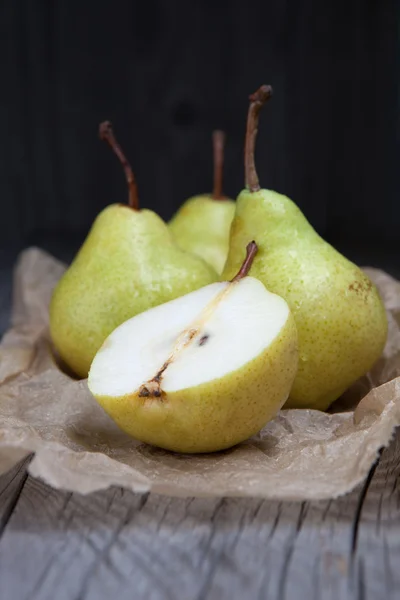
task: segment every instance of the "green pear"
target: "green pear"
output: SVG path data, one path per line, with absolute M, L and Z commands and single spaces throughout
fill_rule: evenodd
M 176 241 L 181 248 L 202 258 L 207 262 L 221 275 L 228 253 L 230 229 L 235 210 L 235 205 L 234 201 L 224 196 L 222 190 L 224 135 L 222 131 L 214 131 L 213 136 L 214 158 L 214 189 L 212 194 L 204 194 L 191 197 L 184 203 L 169 223 L 170 228 Z
M 257 248 L 253 241 L 247 248 L 247 256 L 238 274 L 229 282 L 214 283 L 136 316 L 119 326 L 106 340 L 94 359 L 89 372 L 88 385 L 91 392 L 105 410 L 124 431 L 141 441 L 169 450 L 188 453 L 217 451 L 230 447 L 257 433 L 277 413 L 287 398 L 296 373 L 298 359 L 296 326 L 287 304 L 282 298 L 267 291 L 261 282 L 247 274 Z
M 286 407 L 308 407 L 324 410 L 353 383 L 370 369 L 381 355 L 387 336 L 387 321 L 385 309 L 375 286 L 365 274 L 318 235 L 296 205 L 287 197 L 270 190 L 260 189 L 254 162 L 254 148 L 260 108 L 271 95 L 271 89 L 264 85 L 251 97 L 247 127 L 245 157 L 246 189 L 241 192 L 236 202 L 236 212 L 231 231 L 230 248 L 223 276 L 228 279 L 243 259 L 243 248 L 250 239 L 257 239 L 259 250 L 251 270 L 251 275 L 261 280 L 269 290 L 283 297 L 290 307 L 297 325 L 299 340 L 299 366 L 297 375 Z
M 55 288 L 50 305 L 50 331 L 55 348 L 65 363 L 80 377 L 86 377 L 93 358 L 105 339 L 117 326 L 131 317 L 150 308 L 185 294 L 217 280 L 217 275 L 210 266 L 199 258 L 180 249 L 174 241 L 167 225 L 160 217 L 150 210 L 139 210 L 136 185 L 132 171 L 115 139 L 109 123 L 102 123 L 100 131 L 101 138 L 109 142 L 124 166 L 129 188 L 130 205 L 116 204 L 110 205 L 99 214 L 76 257 Z

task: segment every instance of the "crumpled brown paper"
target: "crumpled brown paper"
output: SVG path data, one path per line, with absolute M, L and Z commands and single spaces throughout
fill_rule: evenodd
M 214 454 L 190 456 L 173 454 L 132 440 L 119 430 L 91 396 L 85 380 L 78 381 L 70 378 L 56 366 L 51 353 L 48 330 L 48 306 L 52 289 L 64 270 L 63 265 L 42 251 L 32 248 L 21 254 L 15 273 L 12 327 L 5 335 L 0 346 L 0 472 L 4 472 L 27 454 L 35 453 L 28 471 L 56 488 L 86 493 L 116 485 L 142 492 L 149 491 L 176 496 L 252 496 L 281 499 L 321 499 L 334 497 L 346 493 L 364 479 L 382 446 L 387 446 L 395 428 L 400 422 L 400 283 L 377 269 L 365 269 L 379 288 L 388 311 L 389 336 L 383 357 L 370 373 L 349 390 L 335 405 L 337 411 L 329 414 L 311 410 L 283 410 L 259 435 L 232 449 Z M 354 412 L 348 408 L 356 403 L 362 398 Z

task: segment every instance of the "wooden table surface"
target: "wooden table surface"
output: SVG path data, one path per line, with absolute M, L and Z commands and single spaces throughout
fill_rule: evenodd
M 399 434 L 372 469 L 366 482 L 347 496 L 333 501 L 292 503 L 239 499 L 177 499 L 151 494 L 141 495 L 116 488 L 86 496 L 54 490 L 27 475 L 28 459 L 0 478 L 0 600 L 148 600 L 201 600 L 247 599 L 290 600 L 389 599 L 400 598 L 400 441 Z M 0 268 L 0 326 L 3 331 L 8 322 L 10 295 L 10 271 Z

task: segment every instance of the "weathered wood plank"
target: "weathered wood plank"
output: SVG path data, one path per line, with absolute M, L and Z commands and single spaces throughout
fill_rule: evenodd
M 394 598 L 399 581 L 397 570 L 400 534 L 398 479 L 400 475 L 400 443 L 398 438 L 384 454 L 367 490 L 359 489 L 337 501 L 314 503 L 285 503 L 238 499 L 173 499 L 155 495 L 141 496 L 115 489 L 85 497 L 56 491 L 38 481 L 28 478 L 15 510 L 0 541 L 0 595 L 1 599 L 63 600 L 117 598 L 185 599 L 264 598 L 274 599 L 311 598 L 327 600 L 362 598 Z
M 30 459 L 29 458 L 21 461 L 12 469 L 0 477 L 0 537 L 1 537 L 6 527 L 21 493 L 27 477 L 27 466 Z
M 365 499 L 358 532 L 355 556 L 355 567 L 358 571 L 360 585 L 364 587 L 365 598 L 374 598 L 397 599 L 400 595 L 400 489 L 400 435 L 397 435 L 389 451 L 383 454 Z

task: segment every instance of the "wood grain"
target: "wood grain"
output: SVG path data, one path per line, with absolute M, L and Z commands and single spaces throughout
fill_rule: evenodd
M 285 503 L 238 499 L 175 499 L 154 495 L 137 495 L 116 488 L 86 497 L 57 491 L 29 477 L 0 539 L 0 597 L 4 600 L 29 600 L 126 599 L 250 599 L 263 598 L 284 600 L 298 598 L 330 600 L 365 598 L 397 598 L 400 581 L 398 570 L 400 546 L 400 435 L 384 453 L 368 485 L 334 501 L 310 503 Z M 0 489 L 7 487 L 3 476 Z

